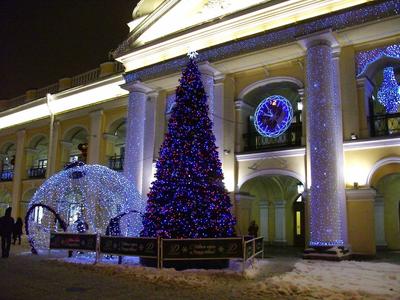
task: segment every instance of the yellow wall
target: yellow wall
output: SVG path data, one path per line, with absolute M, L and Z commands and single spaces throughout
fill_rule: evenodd
M 368 193 L 370 194 L 361 196 L 347 195 L 347 205 L 348 237 L 352 252 L 355 254 L 366 255 L 375 255 L 376 250 L 375 243 L 374 201 L 374 193 Z
M 400 157 L 400 147 L 384 147 L 380 148 L 370 149 L 350 151 L 346 151 L 344 156 L 345 160 L 345 166 L 344 170 L 345 174 L 345 182 L 348 187 L 352 186 L 354 182 L 358 182 L 359 186 L 367 185 L 367 179 L 374 165 L 379 161 L 387 157 Z
M 396 173 L 398 174 L 389 175 L 382 178 L 377 185 L 377 189 L 380 194 L 384 196 L 384 217 L 385 237 L 387 244 L 387 248 L 394 250 L 400 250 L 400 228 L 399 213 L 400 191 L 400 173 Z

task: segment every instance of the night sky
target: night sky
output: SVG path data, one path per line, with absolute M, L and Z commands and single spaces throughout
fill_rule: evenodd
M 57 82 L 60 78 L 73 76 L 98 67 L 100 63 L 107 61 L 109 51 L 116 48 L 127 36 L 129 31 L 127 23 L 132 20 L 132 12 L 138 0 L 0 0 L 0 99 L 11 98 L 23 94 L 30 88 L 40 88 Z

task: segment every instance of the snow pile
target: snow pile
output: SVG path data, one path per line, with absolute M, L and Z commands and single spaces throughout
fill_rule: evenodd
M 73 263 L 78 268 L 85 272 L 90 270 L 108 276 L 112 276 L 116 279 L 141 280 L 163 286 L 171 286 L 196 290 L 205 289 L 211 293 L 216 293 L 224 290 L 234 294 L 240 299 L 292 298 L 299 299 L 326 299 L 335 300 L 350 299 L 354 300 L 363 299 L 400 299 L 400 265 L 385 263 L 347 261 L 338 262 L 318 261 L 294 259 L 268 260 L 256 260 L 242 273 L 242 264 L 238 261 L 231 261 L 230 268 L 223 270 L 193 270 L 177 271 L 173 269 L 163 269 L 159 270 L 154 268 L 142 267 L 136 258 L 124 257 L 123 265 L 117 265 L 117 258 L 105 259 L 104 256 L 97 265 L 89 264 L 87 259 L 76 257 L 57 261 L 68 264 Z
M 297 262 L 293 271 L 259 284 L 259 288 L 268 291 L 275 289 L 281 295 L 307 295 L 318 298 L 341 299 L 362 299 L 366 297 L 373 299 L 400 299 L 400 266 L 387 263 L 359 262 L 355 261 L 330 262 L 326 261 L 308 261 L 306 260 Z M 339 292 L 343 295 L 335 294 Z

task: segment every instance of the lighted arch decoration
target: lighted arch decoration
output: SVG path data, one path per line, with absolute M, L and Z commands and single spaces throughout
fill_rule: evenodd
M 275 138 L 283 134 L 289 127 L 291 123 L 293 116 L 293 109 L 291 103 L 284 97 L 280 95 L 273 95 L 263 100 L 258 106 L 254 114 L 254 125 L 259 134 L 265 137 Z
M 55 219 L 57 220 L 61 227 L 64 232 L 68 231 L 67 230 L 67 226 L 65 222 L 55 210 L 51 207 L 47 205 L 38 203 L 39 204 L 34 204 L 29 208 L 25 217 L 25 227 L 26 235 L 28 236 L 28 240 L 31 247 L 31 252 L 34 254 L 38 254 L 38 253 L 35 247 L 35 240 L 34 236 L 30 235 L 30 230 L 29 232 L 30 224 L 30 216 L 34 211 L 37 207 L 41 207 L 47 210 L 51 213 L 52 213 Z
M 364 75 L 369 67 L 369 66 L 374 64 L 378 61 L 384 58 L 387 59 L 400 59 L 400 44 L 393 44 L 388 46 L 360 52 L 356 54 L 357 77 L 360 77 Z
M 245 182 L 259 176 L 278 175 L 280 175 L 292 177 L 296 179 L 302 183 L 305 187 L 305 178 L 300 174 L 294 171 L 289 170 L 285 169 L 264 169 L 250 174 L 239 179 L 238 184 L 238 190 L 241 190 L 240 189 Z
M 48 249 L 50 235 L 50 231 L 55 230 L 54 214 L 58 214 L 61 220 L 66 223 L 68 232 L 78 232 L 77 220 L 82 219 L 88 226 L 87 233 L 105 234 L 111 219 L 120 216 L 121 236 L 138 236 L 142 228 L 142 217 L 138 214 L 131 214 L 130 211 L 144 211 L 145 203 L 133 184 L 123 175 L 104 166 L 96 165 L 86 165 L 81 162 L 75 162 L 67 165 L 64 170 L 50 177 L 40 186 L 31 200 L 28 209 L 29 213 L 32 206 L 45 206 L 49 208 L 45 211 L 39 220 L 30 219 L 26 224 L 28 231 L 36 249 Z M 122 218 L 126 213 L 131 215 L 126 218 Z
M 379 169 L 387 165 L 392 164 L 399 164 L 399 168 L 400 166 L 400 157 L 388 157 L 381 160 L 380 160 L 374 164 L 369 173 L 366 180 L 366 184 L 367 186 L 371 186 L 373 184 L 373 180 L 374 176 Z

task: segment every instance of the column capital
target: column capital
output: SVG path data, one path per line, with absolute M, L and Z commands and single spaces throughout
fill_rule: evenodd
M 347 201 L 375 201 L 376 193 L 376 192 L 374 189 L 370 188 L 363 188 L 361 189 L 346 189 L 346 195 Z
M 151 91 L 147 94 L 149 98 L 149 100 L 151 100 L 157 98 L 159 95 L 159 91 L 157 90 L 153 90 Z
M 286 203 L 286 201 L 284 200 L 277 200 L 279 201 L 275 201 L 274 204 L 275 207 L 285 207 Z
M 103 133 L 103 138 L 107 141 L 111 143 L 115 143 L 117 141 L 118 137 L 111 133 Z
M 25 136 L 26 132 L 26 130 L 24 129 L 20 129 L 22 130 L 18 130 L 16 134 L 17 136 L 17 138 L 21 138 Z
M 24 149 L 26 154 L 35 154 L 39 152 L 39 150 L 34 148 L 30 148 L 28 147 Z
M 327 45 L 335 49 L 335 52 L 337 52 L 336 48 L 337 49 L 341 49 L 339 43 L 334 35 L 330 29 L 321 32 L 317 32 L 309 35 L 304 36 L 298 39 L 299 44 L 305 51 L 310 48 L 314 46 L 321 45 Z
M 239 193 L 235 193 L 235 199 L 236 205 L 237 205 L 242 208 L 250 207 L 251 206 L 251 202 L 255 200 L 255 197 L 249 194 Z
M 269 207 L 269 202 L 265 200 L 261 200 L 259 203 L 259 208 L 261 209 L 265 209 Z
M 71 149 L 73 145 L 74 144 L 68 141 L 60 140 L 60 142 L 61 146 L 65 147 L 67 149 Z
M 240 99 L 239 99 L 234 102 L 235 104 L 235 110 L 243 110 L 254 111 L 254 107 L 249 104 L 246 102 Z
M 220 80 L 218 79 L 224 78 L 225 75 L 214 66 L 210 63 L 208 61 L 204 61 L 206 62 L 199 63 L 199 69 L 202 75 L 208 75 L 214 77 L 215 80 Z
M 154 89 L 140 81 L 134 81 L 126 83 L 125 83 L 119 86 L 123 89 L 127 90 L 131 93 L 133 92 L 137 92 L 141 93 L 148 94 L 154 91 Z
M 93 111 L 89 113 L 90 117 L 93 118 L 99 117 L 103 116 L 104 112 L 101 108 L 100 110 Z

